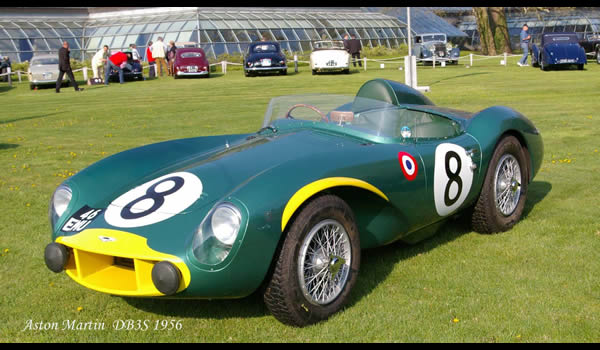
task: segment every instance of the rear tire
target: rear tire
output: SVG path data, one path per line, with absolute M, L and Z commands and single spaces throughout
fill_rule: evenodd
M 291 223 L 279 253 L 273 273 L 264 294 L 265 303 L 273 315 L 282 323 L 300 327 L 321 321 L 339 311 L 348 300 L 349 295 L 356 281 L 360 264 L 360 241 L 352 210 L 341 198 L 331 195 L 323 195 L 308 203 Z M 324 240 L 328 244 L 321 244 Z
M 513 227 L 521 217 L 526 199 L 529 179 L 529 172 L 526 151 L 514 136 L 505 136 L 498 144 L 491 159 L 480 195 L 474 207 L 472 218 L 472 225 L 474 230 L 481 233 L 493 233 L 506 231 Z

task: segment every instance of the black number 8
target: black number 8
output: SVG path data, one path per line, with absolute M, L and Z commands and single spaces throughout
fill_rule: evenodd
M 173 176 L 156 183 L 148 188 L 145 195 L 130 202 L 121 211 L 121 216 L 125 219 L 136 219 L 150 214 L 160 208 L 164 203 L 164 197 L 178 191 L 184 184 L 184 178 L 177 176 Z M 145 210 L 134 214 L 131 210 L 135 204 L 146 199 L 153 199 L 153 206 Z M 168 181 L 172 181 L 176 184 L 167 191 L 161 192 L 156 192 L 155 190 L 157 186 Z
M 462 180 L 459 175 L 461 168 L 461 160 L 458 154 L 453 151 L 448 151 L 445 156 L 445 165 L 446 175 L 448 176 L 449 180 L 446 186 L 444 194 L 444 202 L 447 207 L 449 207 L 455 203 L 456 203 L 461 194 L 463 185 Z M 458 186 L 458 190 L 455 198 L 450 199 L 449 195 L 450 187 L 452 183 L 456 183 Z M 450 159 L 452 158 L 456 159 L 457 163 L 457 167 L 455 172 L 452 172 L 450 168 Z

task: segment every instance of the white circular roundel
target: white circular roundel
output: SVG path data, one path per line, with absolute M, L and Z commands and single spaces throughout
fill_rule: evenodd
M 105 213 L 105 221 L 112 226 L 128 228 L 144 226 L 157 223 L 167 219 L 185 210 L 200 198 L 203 190 L 202 182 L 196 175 L 186 172 L 176 172 L 159 177 L 134 188 L 115 199 L 108 207 Z
M 444 143 L 437 146 L 435 153 L 434 182 L 434 200 L 437 213 L 441 216 L 449 215 L 461 206 L 465 200 L 471 188 L 473 179 L 473 172 L 471 168 L 472 160 L 467 154 L 465 149 L 459 145 L 447 143 Z

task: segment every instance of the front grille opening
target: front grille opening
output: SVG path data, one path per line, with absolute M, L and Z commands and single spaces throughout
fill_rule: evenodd
M 114 257 L 113 264 L 114 265 L 124 267 L 131 269 L 134 269 L 134 260 L 130 258 L 116 257 Z

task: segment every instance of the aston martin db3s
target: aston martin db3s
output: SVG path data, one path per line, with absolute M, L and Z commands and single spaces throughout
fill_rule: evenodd
M 286 324 L 302 326 L 323 320 L 343 308 L 358 278 L 362 249 L 385 245 L 399 240 L 414 243 L 436 232 L 430 228 L 465 209 L 472 213 L 472 224 L 475 231 L 490 233 L 508 230 L 520 219 L 527 196 L 528 185 L 540 168 L 543 154 L 542 137 L 530 120 L 509 107 L 495 106 L 473 113 L 439 107 L 418 91 L 389 80 L 377 79 L 366 82 L 354 96 L 320 94 L 276 97 L 270 101 L 261 129 L 254 133 L 188 138 L 151 144 L 112 155 L 89 166 L 63 182 L 54 193 L 50 203 L 51 243 L 45 249 L 45 263 L 54 272 L 65 271 L 73 280 L 93 290 L 120 296 L 187 298 L 241 298 L 264 288 L 264 301 L 274 316 Z

